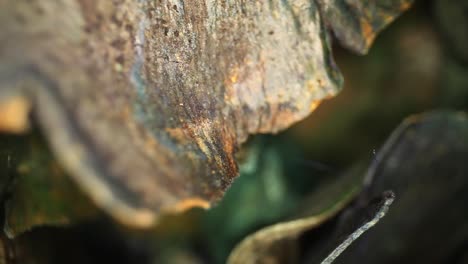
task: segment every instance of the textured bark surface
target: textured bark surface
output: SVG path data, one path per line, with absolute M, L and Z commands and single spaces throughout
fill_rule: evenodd
M 159 212 L 178 212 L 194 206 L 208 208 L 211 202 L 220 198 L 238 172 L 234 154 L 249 134 L 277 132 L 304 118 L 324 99 L 337 94 L 343 80 L 331 57 L 331 30 L 345 47 L 364 54 L 379 30 L 410 5 L 410 0 L 373 1 L 361 0 L 272 1 L 212 0 L 186 2 L 171 0 L 156 1 L 117 0 L 113 1 L 67 0 L 44 1 L 0 0 L 0 129 L 12 132 L 23 131 L 29 126 L 27 116 L 30 111 L 45 135 L 56 157 L 74 179 L 96 203 L 124 223 L 144 227 L 152 223 Z

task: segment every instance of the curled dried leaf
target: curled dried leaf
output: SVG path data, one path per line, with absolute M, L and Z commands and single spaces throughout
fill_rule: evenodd
M 468 198 L 468 181 L 466 176 L 468 153 L 468 117 L 465 112 L 431 112 L 407 118 L 393 134 L 377 157 L 374 165 L 370 168 L 368 176 L 369 192 L 371 196 L 386 189 L 392 189 L 397 197 L 391 210 L 382 223 L 378 225 L 364 238 L 357 241 L 341 256 L 348 263 L 398 263 L 463 263 L 461 252 L 466 252 L 466 241 L 468 234 L 467 214 L 465 209 Z
M 308 209 L 305 217 L 283 222 L 266 227 L 250 235 L 240 242 L 234 249 L 229 256 L 228 263 L 232 264 L 243 263 L 292 263 L 297 262 L 296 241 L 299 236 L 303 233 L 319 226 L 337 214 L 357 196 L 361 188 L 362 178 L 362 174 L 352 173 L 348 173 L 338 180 L 322 185 L 319 190 L 307 199 L 307 203 L 312 205 Z
M 123 223 L 136 226 L 147 226 L 153 223 L 158 213 L 179 211 L 195 206 L 207 207 L 222 196 L 239 171 L 233 155 L 250 134 L 277 132 L 304 118 L 324 99 L 336 94 L 341 86 L 342 78 L 331 57 L 329 27 L 347 47 L 360 52 L 367 50 L 376 33 L 410 4 L 410 0 L 373 1 L 361 0 L 312 1 L 306 0 L 282 1 L 193 1 L 189 4 L 179 1 L 143 1 L 120 0 L 111 2 L 86 0 L 32 1 L 4 1 L 0 1 L 0 106 L 18 97 L 25 99 L 57 158 L 71 176 L 97 204 Z M 24 127 L 21 121 L 16 128 Z

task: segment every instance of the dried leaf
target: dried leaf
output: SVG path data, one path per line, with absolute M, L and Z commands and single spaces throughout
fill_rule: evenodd
M 412 1 L 402 0 L 382 0 L 378 1 L 370 0 L 316 0 L 323 13 L 326 23 L 329 24 L 335 35 L 342 45 L 358 53 L 365 54 L 368 50 L 373 42 L 378 32 L 380 31 L 400 14 L 411 6 Z
M 357 241 L 336 261 L 339 263 L 464 263 L 462 252 L 466 252 L 466 243 L 468 236 L 468 229 L 466 205 L 468 198 L 468 180 L 466 176 L 468 169 L 468 118 L 466 113 L 448 112 L 435 112 L 409 118 L 392 134 L 369 171 L 368 177 L 370 196 L 385 189 L 392 189 L 397 197 L 389 213 L 384 220 L 363 238 Z
M 324 264 L 331 264 L 355 241 L 364 233 L 377 224 L 387 213 L 390 207 L 394 201 L 395 197 L 394 193 L 391 191 L 386 191 L 379 197 L 370 202 L 364 209 L 368 211 L 367 214 L 363 214 L 366 216 L 370 214 L 372 217 L 365 219 L 363 223 L 358 226 L 353 228 L 355 230 L 349 233 L 344 233 L 340 232 L 338 236 L 334 236 L 339 238 L 346 237 L 336 248 L 327 255 L 328 256 L 319 263 Z M 354 218 L 363 218 L 355 213 Z
M 193 1 L 188 4 L 180 1 L 142 1 L 121 0 L 115 1 L 69 0 L 50 1 L 2 0 L 0 4 L 0 110 L 18 98 L 25 98 L 57 158 L 66 170 L 97 204 L 122 222 L 136 226 L 149 226 L 160 212 L 178 212 L 194 206 L 208 208 L 211 202 L 220 198 L 239 171 L 233 154 L 250 134 L 277 132 L 304 118 L 325 98 L 336 95 L 343 81 L 331 57 L 329 26 L 346 46 L 360 52 L 366 51 L 377 32 L 410 4 L 411 0 L 372 1 L 362 0 L 311 1 L 307 0 L 281 1 Z M 0 113 L 1 127 L 11 132 L 27 128 L 23 122 L 11 123 L 11 114 L 23 121 L 27 112 L 22 109 Z
M 464 174 L 467 170 L 465 161 L 468 156 L 468 117 L 462 113 L 440 112 L 410 118 L 396 129 L 377 156 L 368 171 L 364 182 L 367 187 L 366 191 L 361 193 L 355 203 L 347 208 L 338 218 L 339 223 L 334 226 L 332 231 L 316 245 L 308 249 L 304 258 L 311 263 L 331 263 L 336 260 L 341 263 L 391 263 L 398 262 L 412 263 L 423 260 L 424 263 L 444 263 L 453 254 L 457 254 L 468 236 L 468 227 L 464 221 L 463 215 L 468 183 Z M 307 218 L 277 224 L 263 229 L 248 237 L 235 248 L 229 259 L 229 263 L 298 263 L 298 250 L 297 239 L 301 234 L 322 224 L 338 211 L 333 209 Z M 339 258 L 340 254 L 364 232 L 375 225 L 386 213 L 389 205 L 393 202 L 393 193 L 384 195 L 378 202 L 368 202 L 370 197 L 378 196 L 385 189 L 392 189 L 399 196 L 392 211 L 383 223 L 367 236 L 365 240 L 359 241 Z M 432 253 L 424 253 L 429 248 L 439 248 Z M 325 197 L 338 197 L 328 193 Z M 444 246 L 439 244 L 444 240 Z
M 347 173 L 344 177 L 323 186 L 307 200 L 307 203 L 312 205 L 307 212 L 308 216 L 289 221 L 279 223 L 262 229 L 247 237 L 235 247 L 228 259 L 228 263 L 232 264 L 243 263 L 293 263 L 297 260 L 295 243 L 298 236 L 308 230 L 315 228 L 335 215 L 354 199 L 359 192 L 362 181 L 362 174 L 354 173 Z
M 395 130 L 369 168 L 364 181 L 367 189 L 359 195 L 356 202 L 345 210 L 338 218 L 338 222 L 328 234 L 315 245 L 309 248 L 304 257 L 308 263 L 331 263 L 335 261 L 342 263 L 392 263 L 399 262 L 412 263 L 424 260 L 423 263 L 443 263 L 452 251 L 455 255 L 468 236 L 468 227 L 464 221 L 463 215 L 468 183 L 464 174 L 467 170 L 465 161 L 468 156 L 468 119 L 465 113 L 440 112 L 409 118 Z M 245 239 L 233 250 L 228 263 L 299 263 L 297 240 L 299 236 L 323 223 L 340 210 L 342 206 L 308 217 L 273 225 L 256 232 Z M 385 214 L 394 198 L 385 192 L 380 200 L 369 202 L 369 197 L 377 197 L 386 189 L 394 190 L 398 197 L 392 210 L 383 223 L 370 232 L 364 240 L 359 240 L 348 251 L 344 251 L 364 232 L 375 225 Z M 340 197 L 329 193 L 322 187 L 323 197 Z M 430 253 L 424 253 L 429 248 L 440 249 Z M 314 197 L 310 203 L 321 200 Z M 440 241 L 446 242 L 441 247 Z M 343 251 L 344 255 L 337 259 Z

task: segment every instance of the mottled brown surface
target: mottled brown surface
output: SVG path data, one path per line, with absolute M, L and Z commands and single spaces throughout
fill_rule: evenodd
M 343 81 L 331 58 L 329 26 L 347 47 L 360 52 L 367 50 L 377 32 L 412 1 L 383 1 L 381 5 L 370 1 L 310 1 L 306 0 L 284 1 L 248 1 L 236 0 L 174 1 L 125 0 L 105 1 L 80 0 L 31 1 L 21 0 L 0 0 L 0 105 L 18 97 L 24 97 L 32 106 L 32 114 L 44 132 L 56 156 L 68 172 L 96 203 L 122 222 L 139 226 L 152 224 L 158 212 L 177 211 L 194 206 L 208 207 L 210 202 L 220 198 L 238 172 L 234 154 L 249 134 L 277 132 L 304 118 L 324 99 L 336 94 Z

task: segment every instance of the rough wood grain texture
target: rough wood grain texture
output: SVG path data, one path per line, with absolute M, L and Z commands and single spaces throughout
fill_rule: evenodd
M 208 208 L 211 202 L 220 198 L 239 171 L 233 154 L 250 134 L 277 132 L 304 118 L 325 98 L 335 95 L 343 82 L 331 56 L 329 28 L 349 48 L 362 53 L 367 50 L 377 32 L 410 4 L 410 0 L 375 1 L 359 0 L 310 1 L 306 0 L 283 1 L 201 0 L 187 2 L 178 0 L 123 0 L 105 1 L 83 0 L 56 0 L 52 1 L 0 0 L 0 111 L 19 98 L 26 99 L 25 107 L 0 112 L 0 128 L 11 131 L 26 129 L 28 125 L 18 121 L 12 129 L 11 114 L 22 120 L 27 120 L 28 108 L 46 136 L 57 158 L 73 178 L 91 197 L 96 203 L 122 222 L 137 226 L 149 226 L 160 212 L 176 212 L 195 206 Z

